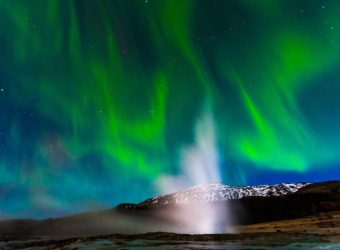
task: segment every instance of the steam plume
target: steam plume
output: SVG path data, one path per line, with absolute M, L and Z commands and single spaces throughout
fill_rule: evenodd
M 194 144 L 183 148 L 180 152 L 180 157 L 181 175 L 177 176 L 173 176 L 165 175 L 160 178 L 157 183 L 162 193 L 170 193 L 192 186 L 216 182 L 221 182 L 221 178 L 219 170 L 219 159 L 216 134 L 216 128 L 215 123 L 211 109 L 207 108 L 202 113 L 198 119 L 195 126 L 195 137 Z M 210 204 L 204 204 L 204 211 L 199 210 L 195 211 L 195 206 L 190 206 L 190 217 L 182 215 L 187 212 L 185 208 L 181 208 L 175 211 L 173 216 L 182 219 L 192 233 L 213 233 L 220 230 L 216 228 L 216 226 L 218 221 L 221 216 L 227 216 L 227 208 L 223 209 L 214 207 Z

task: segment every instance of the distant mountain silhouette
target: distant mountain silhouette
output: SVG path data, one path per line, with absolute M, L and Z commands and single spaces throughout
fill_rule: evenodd
M 114 234 L 128 234 L 152 232 L 201 233 L 195 231 L 197 225 L 206 219 L 214 216 L 214 233 L 221 232 L 226 232 L 227 227 L 234 225 L 247 225 L 262 222 L 275 221 L 285 219 L 301 218 L 306 216 L 335 211 L 340 211 L 340 181 L 331 181 L 318 183 L 299 183 L 255 186 L 239 187 L 229 186 L 218 183 L 198 186 L 167 195 L 148 199 L 138 204 L 121 204 L 112 209 L 98 212 L 86 213 L 59 218 L 42 220 L 22 219 L 0 221 L 0 240 L 44 238 L 60 238 Z

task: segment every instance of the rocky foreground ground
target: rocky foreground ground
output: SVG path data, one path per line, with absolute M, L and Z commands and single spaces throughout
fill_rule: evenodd
M 197 235 L 166 233 L 152 233 L 128 235 L 123 235 L 119 234 L 59 239 L 45 238 L 17 241 L 9 241 L 0 243 L 0 248 L 5 250 L 16 249 L 66 249 L 64 250 L 74 249 L 174 249 L 259 249 L 340 249 L 340 210 L 339 212 L 325 213 L 318 216 L 311 216 L 300 219 L 286 220 L 243 226 L 239 226 L 235 228 L 240 233 L 230 234 L 211 234 Z

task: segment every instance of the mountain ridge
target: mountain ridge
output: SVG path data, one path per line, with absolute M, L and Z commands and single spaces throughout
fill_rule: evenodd
M 311 183 L 304 182 L 290 183 L 283 183 L 271 185 L 258 185 L 240 186 L 226 185 L 222 183 L 216 182 L 218 183 L 211 183 L 198 185 L 193 187 L 177 191 L 171 194 L 150 198 L 136 205 L 140 206 L 145 205 L 150 205 L 159 203 L 165 205 L 172 204 L 188 204 L 192 202 L 196 203 L 198 202 L 202 202 L 225 201 L 230 200 L 241 199 L 247 197 L 260 197 L 283 196 L 292 193 L 296 192 L 303 187 L 310 185 Z
M 187 230 L 188 222 L 200 222 L 200 220 L 209 218 L 210 212 L 206 211 L 218 212 L 216 232 L 225 232 L 226 226 L 241 225 L 249 225 L 257 223 L 315 216 L 334 211 L 340 211 L 340 181 L 327 181 L 329 182 L 314 183 L 266 185 L 261 189 L 247 188 L 242 188 L 249 191 L 243 198 L 225 200 L 207 199 L 211 202 L 192 202 L 188 204 L 184 202 L 173 203 L 169 202 L 165 204 L 162 199 L 173 198 L 175 193 L 183 195 L 187 192 L 196 195 L 205 188 L 198 186 L 163 196 L 154 197 L 136 204 L 122 204 L 107 210 L 73 215 L 65 217 L 43 220 L 21 219 L 0 221 L 0 239 L 4 240 L 24 238 L 26 239 L 46 237 L 60 238 L 119 233 L 124 234 L 129 234 L 164 231 L 180 233 L 200 233 L 200 231 L 195 231 L 196 225 Z M 224 188 L 230 189 L 230 186 L 223 186 L 214 184 L 213 187 L 220 191 Z M 260 190 L 261 196 L 255 196 L 254 192 Z M 152 199 L 158 199 L 158 203 L 151 203 Z M 273 193 L 268 193 L 267 190 L 277 190 Z M 208 188 L 208 192 L 216 189 Z M 229 220 L 231 215 L 233 220 Z

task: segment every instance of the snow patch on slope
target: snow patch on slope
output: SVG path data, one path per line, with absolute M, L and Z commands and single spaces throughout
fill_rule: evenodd
M 196 203 L 205 203 L 219 201 L 223 201 L 239 199 L 247 197 L 263 197 L 284 196 L 296 192 L 303 187 L 311 183 L 291 183 L 287 184 L 285 183 L 273 185 L 268 185 L 246 186 L 242 187 L 240 186 L 233 186 L 225 185 L 221 183 L 212 183 L 210 184 L 195 186 L 191 188 L 176 192 L 168 195 L 155 197 L 147 200 L 138 205 L 150 205 L 154 204 L 163 205 L 178 204 L 182 205 Z

